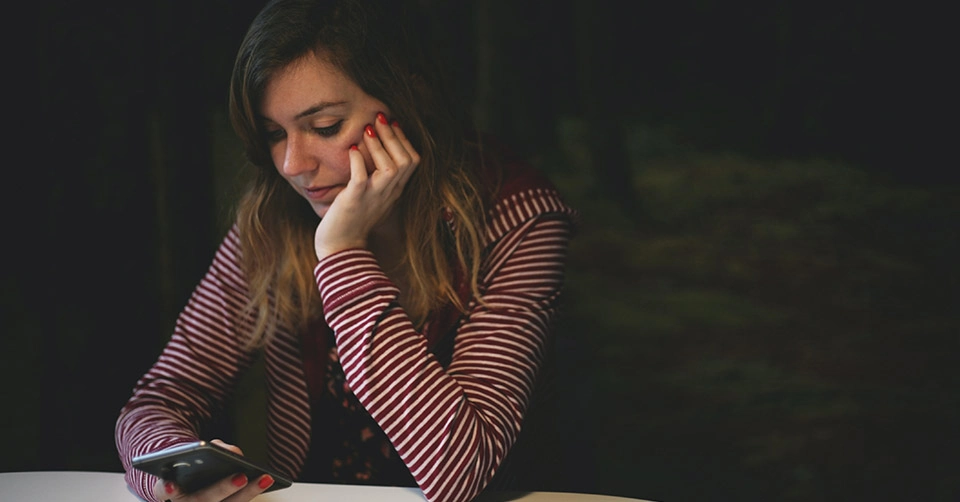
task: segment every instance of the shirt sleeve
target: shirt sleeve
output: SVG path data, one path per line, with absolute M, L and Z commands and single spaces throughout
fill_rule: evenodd
M 482 301 L 472 301 L 465 321 L 458 328 L 452 361 L 446 371 L 429 351 L 426 338 L 418 333 L 397 301 L 399 290 L 381 270 L 372 252 L 353 248 L 327 257 L 314 269 L 327 321 L 335 333 L 340 359 L 348 384 L 373 418 L 380 424 L 423 491 L 425 498 L 432 502 L 470 501 L 483 490 L 516 440 L 542 362 L 547 338 L 558 306 L 572 221 L 565 215 L 547 213 L 518 225 L 494 243 L 484 263 L 481 289 Z
M 131 397 L 122 409 L 115 427 L 115 439 L 128 486 L 139 496 L 146 500 L 154 500 L 153 487 L 157 478 L 133 468 L 131 462 L 135 456 L 198 440 L 201 425 L 224 405 L 242 370 L 252 364 L 252 356 L 241 349 L 237 336 L 238 324 L 245 300 L 245 283 L 240 272 L 236 234 L 232 231 L 220 246 L 210 267 L 179 316 L 172 336 L 156 362 L 136 384 Z

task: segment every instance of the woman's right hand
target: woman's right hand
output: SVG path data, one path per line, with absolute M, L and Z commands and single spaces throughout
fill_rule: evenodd
M 246 475 L 239 473 L 219 481 L 201 490 L 188 494 L 182 494 L 174 482 L 158 479 L 154 487 L 154 494 L 157 499 L 162 501 L 205 502 L 246 502 L 251 500 L 262 493 L 272 485 L 274 481 L 270 475 L 264 475 L 257 479 L 249 480 Z M 218 439 L 214 439 L 210 442 L 243 456 L 242 450 L 238 447 L 224 442 Z

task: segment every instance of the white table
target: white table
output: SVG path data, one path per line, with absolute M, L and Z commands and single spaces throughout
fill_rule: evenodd
M 122 473 L 73 471 L 33 471 L 27 472 L 0 473 L 0 502 L 135 502 L 141 500 L 127 488 Z M 290 487 L 256 497 L 257 502 L 425 502 L 420 489 L 411 488 L 340 485 L 306 483 L 295 483 Z M 550 492 L 490 492 L 481 495 L 476 502 L 505 502 L 509 501 L 538 502 L 643 502 L 637 499 L 589 494 Z

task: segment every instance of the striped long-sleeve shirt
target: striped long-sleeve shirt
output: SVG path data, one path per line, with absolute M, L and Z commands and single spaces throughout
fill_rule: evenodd
M 428 349 L 426 338 L 417 331 L 397 301 L 399 292 L 367 249 L 350 249 L 328 256 L 314 270 L 327 324 L 334 330 L 339 356 L 349 387 L 387 435 L 429 501 L 470 501 L 487 485 L 517 437 L 535 383 L 562 286 L 566 251 L 574 214 L 549 185 L 528 179 L 506 183 L 499 201 L 490 209 L 480 284 L 482 303 L 474 299 L 457 331 L 452 362 L 444 369 Z M 133 456 L 196 440 L 204 423 L 222 408 L 243 371 L 250 366 L 255 356 L 239 343 L 252 326 L 238 317 L 245 303 L 247 290 L 239 259 L 239 238 L 233 227 L 217 250 L 212 264 L 179 317 L 171 339 L 152 368 L 136 384 L 133 395 L 122 411 L 116 425 L 116 442 L 129 486 L 142 497 L 152 501 L 154 478 L 130 467 Z M 310 447 L 311 426 L 310 405 L 299 340 L 296 333 L 277 331 L 264 350 L 268 394 L 267 437 L 270 466 L 296 480 Z

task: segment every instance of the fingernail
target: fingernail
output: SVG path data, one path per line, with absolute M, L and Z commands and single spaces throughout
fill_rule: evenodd
M 244 486 L 247 482 L 247 478 L 246 475 L 241 473 L 234 476 L 231 481 L 236 486 L 240 487 Z
M 358 151 L 358 147 L 355 143 L 354 145 L 351 145 L 350 149 L 356 151 Z
M 265 475 L 259 480 L 258 485 L 261 489 L 265 489 L 271 486 L 274 482 L 273 478 L 269 475 Z
M 368 125 L 365 127 L 365 131 L 367 135 L 373 138 L 377 137 L 377 136 L 376 132 L 372 126 L 373 125 Z
M 399 128 L 400 126 L 399 122 L 395 120 L 392 122 L 392 126 L 395 127 Z
M 388 122 L 385 116 L 382 112 L 378 112 L 377 114 L 377 118 L 380 123 L 386 125 Z
M 174 487 L 173 483 L 168 481 L 164 483 L 164 489 L 167 494 L 172 494 L 174 491 Z

